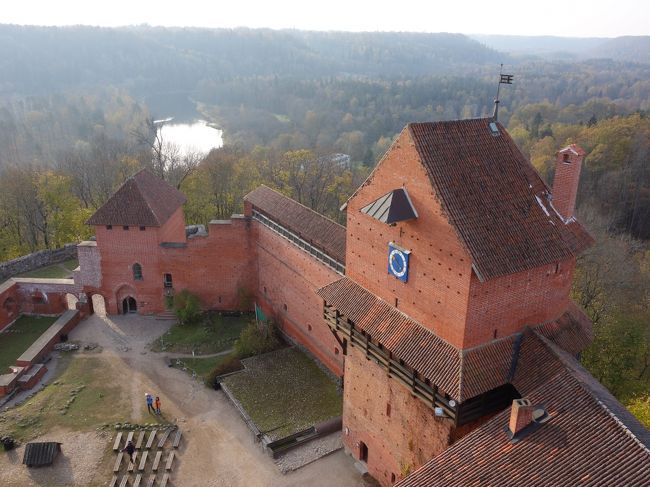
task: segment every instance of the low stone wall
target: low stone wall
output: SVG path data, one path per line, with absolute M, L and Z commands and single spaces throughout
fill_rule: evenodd
M 67 244 L 63 247 L 58 249 L 48 250 L 44 250 L 23 256 L 17 258 L 0 264 L 0 282 L 15 275 L 34 270 L 49 265 L 63 262 L 77 257 L 77 244 Z

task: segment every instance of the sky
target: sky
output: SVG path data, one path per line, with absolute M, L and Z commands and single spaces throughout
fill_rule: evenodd
M 0 23 L 39 25 L 83 25 L 117 26 L 144 24 L 166 26 L 223 27 L 227 28 L 242 27 L 293 28 L 307 30 L 379 31 L 443 32 L 474 34 L 545 35 L 580 37 L 613 37 L 625 35 L 650 35 L 650 0 L 423 0 L 301 0 L 202 0 L 2 0 L 0 11 Z

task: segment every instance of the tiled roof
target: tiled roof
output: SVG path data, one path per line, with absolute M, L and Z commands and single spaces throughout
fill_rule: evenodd
M 370 335 L 372 341 L 380 344 L 405 363 L 457 401 L 461 402 L 513 381 L 514 372 L 519 370 L 518 358 L 520 354 L 522 333 L 515 334 L 471 349 L 459 350 L 419 323 L 365 289 L 349 278 L 343 278 L 320 289 L 317 294 L 353 322 L 357 328 Z M 549 337 L 570 353 L 577 354 L 589 343 L 591 334 L 584 330 L 586 317 L 573 304 L 569 311 L 555 322 L 538 326 L 540 333 Z
M 121 187 L 111 196 L 107 202 L 94 213 L 85 223 L 91 225 L 124 225 L 158 227 L 163 225 L 176 210 L 185 203 L 186 199 L 182 193 L 145 169 L 127 179 Z
M 543 405 L 551 418 L 536 430 L 523 437 L 516 443 L 512 443 L 504 430 L 508 423 L 510 412 L 509 408 L 457 442 L 402 481 L 398 483 L 398 487 L 536 486 L 650 486 L 650 433 L 574 359 L 547 340 L 529 330 L 524 335 L 519 361 L 520 377 L 515 379 L 517 389 L 534 403 Z
M 260 186 L 245 196 L 244 200 L 251 203 L 255 209 L 296 234 L 340 263 L 345 264 L 345 251 L 346 231 L 344 227 L 288 197 L 266 186 Z
M 344 278 L 320 289 L 318 293 L 327 303 L 331 304 L 341 313 L 354 322 L 355 326 L 371 336 L 372 341 L 380 343 L 397 357 L 454 398 L 458 399 L 459 385 L 460 355 L 457 349 L 447 342 L 438 337 L 432 332 L 363 288 L 348 278 Z
M 495 137 L 489 127 L 491 119 L 467 120 L 409 124 L 408 128 L 420 157 L 447 216 L 472 257 L 475 272 L 481 281 L 559 261 L 579 253 L 594 241 L 575 220 L 565 223 L 550 204 L 550 190 L 522 154 L 504 128 L 497 123 L 499 135 Z

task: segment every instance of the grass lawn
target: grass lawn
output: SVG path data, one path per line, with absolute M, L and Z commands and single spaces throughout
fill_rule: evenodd
M 173 367 L 181 369 L 186 368 L 188 373 L 194 373 L 202 378 L 204 382 L 205 382 L 210 374 L 218 365 L 231 358 L 231 354 L 225 354 L 214 357 L 204 358 L 193 357 L 195 358 L 171 358 Z
M 72 276 L 72 272 L 78 265 L 78 259 L 70 259 L 59 264 L 55 264 L 37 269 L 32 271 L 21 274 L 15 277 L 51 278 L 67 278 Z
M 222 352 L 231 348 L 241 332 L 252 319 L 252 315 L 248 314 L 237 317 L 221 316 L 217 314 L 210 314 L 205 317 L 203 321 L 192 325 L 184 325 L 176 324 L 166 333 L 152 343 L 151 350 L 158 352 L 164 351 L 171 352 L 184 353 L 207 354 Z
M 286 348 L 242 361 L 246 367 L 244 371 L 224 378 L 222 383 L 226 385 L 244 408 L 261 432 L 265 433 L 274 440 L 278 439 L 307 428 L 319 422 L 342 415 L 342 399 L 337 391 L 336 384 L 308 357 L 296 349 Z
M 9 373 L 9 366 L 14 365 L 17 358 L 29 348 L 36 339 L 41 335 L 56 321 L 57 317 L 21 316 L 15 323 L 0 334 L 0 374 L 4 374 Z
M 97 357 L 62 356 L 58 365 L 62 373 L 57 380 L 48 385 L 33 397 L 16 408 L 0 413 L 0 436 L 8 434 L 22 441 L 28 440 L 56 427 L 64 427 L 76 430 L 87 430 L 108 423 L 129 421 L 131 412 L 130 404 L 122 399 L 120 386 L 115 381 L 124 374 L 110 363 Z

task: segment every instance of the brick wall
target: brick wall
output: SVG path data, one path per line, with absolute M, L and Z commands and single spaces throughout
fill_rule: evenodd
M 482 283 L 473 274 L 470 289 L 470 299 L 467 320 L 467 327 L 463 346 L 467 348 L 482 344 L 495 338 L 501 338 L 517 332 L 526 326 L 545 322 L 559 318 L 568 308 L 570 299 L 569 295 L 575 267 L 575 257 L 564 261 L 518 273 L 493 279 Z
M 322 316 L 322 299 L 315 294 L 316 290 L 342 277 L 308 254 L 258 222 L 253 222 L 257 281 L 256 296 L 264 310 L 276 319 L 284 332 L 304 347 L 336 375 L 343 376 L 343 354 L 340 346 L 325 323 Z
M 0 330 L 4 329 L 7 326 L 15 321 L 20 316 L 20 298 L 18 290 L 18 284 L 14 281 L 9 281 L 0 285 Z
M 575 154 L 571 149 L 568 148 L 563 151 L 559 151 L 557 155 L 556 162 L 552 194 L 553 198 L 552 202 L 555 209 L 566 219 L 573 217 L 574 213 L 583 156 Z
M 345 379 L 343 413 L 343 438 L 346 451 L 356 459 L 360 458 L 360 441 L 368 446 L 368 459 L 367 466 L 369 473 L 385 486 L 390 485 L 393 473 L 398 481 L 402 472 L 411 472 L 448 447 L 453 433 L 453 420 L 436 417 L 432 409 L 410 394 L 406 388 L 395 380 L 388 377 L 385 370 L 371 360 L 367 360 L 360 350 L 349 346 L 345 362 Z
M 430 329 L 439 336 L 456 346 L 461 347 L 464 339 L 464 329 L 471 275 L 471 259 L 459 241 L 455 232 L 443 214 L 440 204 L 434 195 L 428 176 L 420 162 L 409 134 L 405 129 L 369 179 L 349 202 L 347 212 L 347 223 L 346 274 L 361 285 Z M 419 218 L 402 222 L 392 227 L 360 212 L 361 208 L 390 191 L 400 187 L 406 187 Z M 409 282 L 403 283 L 388 273 L 388 245 L 390 241 L 411 251 L 410 259 Z

